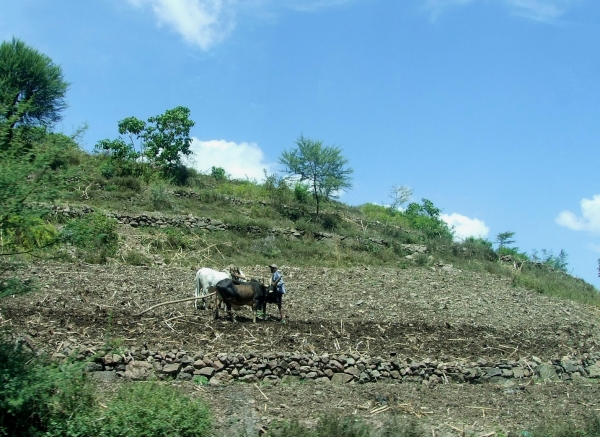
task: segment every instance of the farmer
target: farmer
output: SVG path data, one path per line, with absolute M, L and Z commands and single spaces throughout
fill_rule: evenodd
M 284 320 L 284 316 L 282 308 L 282 300 L 283 296 L 286 292 L 282 273 L 278 269 L 277 264 L 271 264 L 269 267 L 272 275 L 271 280 L 271 286 L 274 292 L 275 302 L 279 308 L 280 316 L 280 320 L 283 321 Z

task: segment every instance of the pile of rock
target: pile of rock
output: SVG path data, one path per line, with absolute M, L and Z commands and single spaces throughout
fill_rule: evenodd
M 153 227 L 157 228 L 180 227 L 209 231 L 217 231 L 236 230 L 254 234 L 266 233 L 272 235 L 279 235 L 291 238 L 300 238 L 310 235 L 318 241 L 332 239 L 339 241 L 355 241 L 365 244 L 374 244 L 386 247 L 391 246 L 386 240 L 371 238 L 355 237 L 351 238 L 331 233 L 319 232 L 311 233 L 293 228 L 273 228 L 266 231 L 260 227 L 251 225 L 237 226 L 232 226 L 217 220 L 205 217 L 195 217 L 191 214 L 184 216 L 168 216 L 160 214 L 133 214 L 117 212 L 108 212 L 105 216 L 116 219 L 119 224 L 128 225 L 135 228 L 140 227 Z M 94 212 L 93 208 L 85 206 L 75 208 L 73 207 L 56 205 L 51 207 L 53 214 L 71 218 L 78 218 Z M 427 250 L 425 246 L 415 245 L 404 245 L 406 250 L 410 250 L 413 246 L 419 250 Z
M 290 353 L 242 354 L 230 353 L 208 354 L 200 353 L 190 354 L 184 350 L 158 351 L 141 348 L 128 351 L 122 354 L 109 353 L 92 356 L 81 352 L 77 358 L 91 360 L 86 369 L 93 372 L 104 372 L 100 376 L 107 378 L 123 377 L 135 380 L 144 380 L 150 378 L 188 380 L 198 376 L 214 384 L 236 380 L 249 382 L 266 381 L 276 382 L 285 378 L 295 378 L 326 383 L 369 383 L 383 380 L 427 384 L 450 383 L 509 383 L 528 378 L 536 377 L 546 380 L 567 380 L 579 378 L 600 378 L 600 353 L 579 357 L 565 357 L 547 362 L 535 357 L 529 360 L 490 362 L 483 359 L 472 363 L 450 361 L 448 357 L 437 360 L 393 357 L 389 359 L 353 354 L 310 354 Z M 55 358 L 63 358 L 64 354 L 55 354 Z

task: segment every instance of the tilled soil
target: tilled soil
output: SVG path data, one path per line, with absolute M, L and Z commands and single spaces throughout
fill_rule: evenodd
M 35 278 L 40 287 L 38 292 L 6 298 L 1 302 L 0 323 L 11 326 L 34 347 L 51 353 L 80 346 L 97 347 L 112 339 L 121 341 L 123 347 L 145 347 L 156 350 L 183 349 L 190 352 L 253 352 L 352 353 L 388 359 L 391 355 L 421 360 L 426 358 L 466 362 L 537 357 L 545 362 L 568 355 L 579 357 L 598 350 L 600 337 L 598 309 L 551 298 L 514 286 L 504 277 L 445 268 L 409 269 L 375 268 L 302 268 L 282 266 L 288 292 L 284 299 L 285 323 L 278 322 L 276 307 L 269 308 L 270 318 L 253 325 L 249 308 L 240 310 L 235 324 L 224 314 L 216 321 L 211 310 L 195 311 L 193 301 L 162 306 L 142 315 L 137 314 L 157 303 L 193 296 L 195 271 L 181 268 L 75 264 L 45 262 L 28 265 L 19 274 L 24 278 Z M 312 425 L 323 413 L 357 414 L 379 425 L 390 413 L 413 419 L 432 429 L 433 436 L 467 433 L 516 432 L 546 421 L 578 420 L 598 410 L 598 385 L 591 378 L 573 382 L 537 383 L 531 381 L 518 387 L 464 384 L 425 386 L 415 384 L 377 383 L 337 385 L 295 381 L 273 385 L 233 384 L 214 387 L 187 386 L 189 390 L 213 404 L 218 427 L 227 432 L 268 426 L 273 419 L 297 419 Z M 241 266 L 247 276 L 267 279 L 269 272 L 267 266 Z

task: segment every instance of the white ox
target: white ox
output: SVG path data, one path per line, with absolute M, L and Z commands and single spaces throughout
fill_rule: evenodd
M 209 287 L 215 286 L 216 283 L 224 279 L 231 279 L 233 280 L 246 279 L 244 274 L 237 266 L 230 265 L 221 271 L 217 271 L 209 268 L 202 268 L 197 271 L 195 279 L 195 297 L 198 299 L 202 298 L 202 309 L 206 309 L 206 299 L 205 297 L 208 293 Z M 196 311 L 198 308 L 197 299 L 194 302 Z

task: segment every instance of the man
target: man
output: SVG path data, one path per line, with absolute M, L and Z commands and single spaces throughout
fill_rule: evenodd
M 286 292 L 283 277 L 276 264 L 271 264 L 269 267 L 271 271 L 272 276 L 271 281 L 271 286 L 274 291 L 275 303 L 277 304 L 280 314 L 280 320 L 283 321 L 284 320 L 284 316 L 282 308 L 282 300 L 283 296 Z

